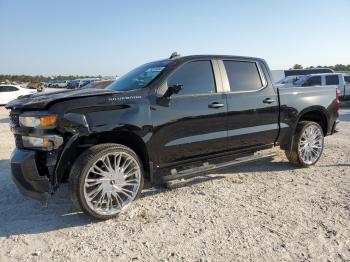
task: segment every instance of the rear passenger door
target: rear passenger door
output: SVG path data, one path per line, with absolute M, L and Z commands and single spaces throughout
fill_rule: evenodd
M 223 75 L 223 82 L 224 88 L 227 92 L 228 120 L 228 146 L 230 150 L 244 150 L 273 144 L 278 134 L 279 129 L 278 120 L 279 108 L 277 95 L 272 84 L 266 76 L 269 73 L 266 67 L 258 61 L 250 60 L 241 61 L 237 60 L 224 60 L 219 62 L 221 71 Z
M 173 85 L 182 85 L 182 90 L 177 94 L 172 95 L 168 102 L 164 103 L 159 103 L 153 106 L 152 117 L 154 127 L 154 131 L 152 139 L 152 145 L 157 153 L 158 166 L 166 166 L 180 161 L 221 152 L 226 150 L 227 128 L 226 124 L 227 108 L 226 97 L 224 93 L 218 91 L 216 79 L 214 75 L 213 61 L 209 60 L 200 60 L 187 62 L 176 69 L 167 79 L 164 88 Z M 218 69 L 216 70 L 219 77 Z

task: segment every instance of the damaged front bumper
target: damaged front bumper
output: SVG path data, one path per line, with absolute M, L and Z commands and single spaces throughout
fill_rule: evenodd
M 338 128 L 339 126 L 340 120 L 337 119 L 334 123 L 333 127 L 332 128 L 331 134 L 333 134 L 339 132 Z
M 43 202 L 47 201 L 50 188 L 50 184 L 49 180 L 47 176 L 42 176 L 39 174 L 36 162 L 36 151 L 17 149 L 16 148 L 12 155 L 11 162 L 11 166 L 12 178 L 17 187 L 22 194 L 29 197 Z

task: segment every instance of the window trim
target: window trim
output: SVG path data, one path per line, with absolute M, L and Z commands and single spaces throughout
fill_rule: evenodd
M 225 91 L 223 87 L 223 82 L 222 75 L 220 69 L 219 60 L 217 59 L 213 59 L 211 60 L 212 66 L 216 87 L 216 93 L 225 93 Z
M 225 92 L 222 87 L 222 85 L 220 79 L 221 81 L 220 75 L 217 75 L 218 73 L 219 72 L 214 70 L 218 70 L 217 63 L 216 65 L 214 59 L 207 58 L 209 59 L 202 58 L 204 59 L 197 59 L 189 60 L 183 63 L 170 72 L 166 77 L 163 83 L 161 85 L 160 84 L 158 89 L 162 89 L 160 88 L 165 85 L 167 86 L 167 83 L 168 79 L 172 77 L 174 73 L 175 73 L 181 68 L 187 64 L 193 62 L 205 61 L 210 63 L 212 70 L 212 76 L 213 74 L 215 92 L 211 93 L 207 93 L 189 94 L 185 94 L 181 95 L 181 92 L 172 98 L 173 99 L 181 97 L 202 96 L 212 95 L 219 94 Z M 223 91 L 218 92 L 219 89 Z M 219 88 L 217 85 L 221 85 Z M 218 79 L 216 78 L 219 77 Z
M 235 94 L 246 93 L 250 93 L 259 92 L 264 89 L 268 86 L 268 82 L 264 73 L 260 65 L 260 62 L 255 60 L 235 59 L 220 59 L 218 62 L 221 73 L 222 81 L 223 85 L 223 89 L 225 93 Z M 245 62 L 254 63 L 256 66 L 262 85 L 262 87 L 256 90 L 240 91 L 231 91 L 230 86 L 229 80 L 226 69 L 224 63 L 224 61 Z

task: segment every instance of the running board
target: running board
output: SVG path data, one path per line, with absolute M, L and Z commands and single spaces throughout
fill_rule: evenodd
M 213 171 L 242 164 L 258 161 L 263 160 L 271 159 L 277 155 L 275 154 L 267 154 L 265 155 L 255 155 L 238 158 L 234 160 L 226 162 L 215 164 L 209 164 L 209 162 L 205 162 L 202 166 L 193 168 L 186 169 L 181 171 L 177 171 L 177 169 L 172 169 L 170 170 L 171 174 L 166 176 L 162 177 L 162 181 L 165 182 L 173 180 L 185 178 L 189 178 L 195 176 L 205 173 L 209 171 Z

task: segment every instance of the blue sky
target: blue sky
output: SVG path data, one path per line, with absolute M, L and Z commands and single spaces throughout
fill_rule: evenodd
M 122 74 L 140 64 L 169 56 L 172 51 L 177 51 L 183 55 L 196 54 L 225 54 L 255 56 L 265 58 L 272 69 L 288 68 L 297 63 L 307 66 L 312 65 L 331 65 L 339 63 L 350 64 L 350 0 L 305 0 L 267 0 L 263 1 L 255 0 L 236 1 L 230 0 L 190 0 L 186 1 L 150 0 L 109 1 L 69 0 L 52 1 L 44 0 L 0 0 L 0 74 L 42 74 L 46 75 L 73 74 L 105 75 Z

